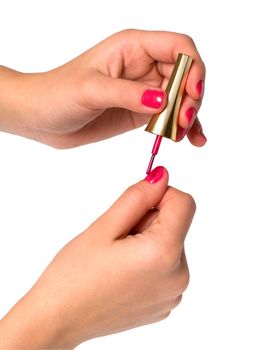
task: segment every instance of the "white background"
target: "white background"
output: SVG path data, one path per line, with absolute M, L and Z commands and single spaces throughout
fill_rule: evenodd
M 269 217 L 269 119 L 270 65 L 268 1 L 222 1 L 198 0 L 134 1 L 32 0 L 0 1 L 0 64 L 26 72 L 45 71 L 64 63 L 118 30 L 129 28 L 168 30 L 186 33 L 192 36 L 207 66 L 207 76 L 205 96 L 200 115 L 209 143 L 202 149 L 194 148 L 185 140 L 179 144 L 164 142 L 156 163 L 166 166 L 170 172 L 170 184 L 192 194 L 197 202 L 197 213 L 186 243 L 191 275 L 191 281 L 182 303 L 165 321 L 126 332 L 90 341 L 81 345 L 78 349 L 183 349 L 187 350 L 202 349 L 269 349 L 270 294 L 269 271 L 270 266 L 269 241 L 270 230 Z M 154 137 L 140 129 L 107 141 L 69 150 L 59 151 L 26 139 L 1 133 L 0 140 L 0 318 L 29 289 L 58 250 L 105 210 L 127 186 L 143 177 Z

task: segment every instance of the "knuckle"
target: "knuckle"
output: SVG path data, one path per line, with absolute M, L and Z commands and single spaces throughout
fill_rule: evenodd
M 194 199 L 191 195 L 187 193 L 183 193 L 183 197 L 182 200 L 184 201 L 185 205 L 189 211 L 190 211 L 194 214 L 196 210 L 196 203 Z
M 164 241 L 149 240 L 144 242 L 145 255 L 144 253 L 145 258 L 143 262 L 143 266 L 148 269 L 150 267 L 151 270 L 158 271 L 166 274 L 172 272 L 176 267 L 179 262 L 179 258 L 181 250 L 174 246 L 174 247 L 170 248 L 170 245 L 164 242 Z
M 186 269 L 185 273 L 183 274 L 182 281 L 182 287 L 181 292 L 184 292 L 188 287 L 190 279 L 190 275 L 188 270 Z
M 161 266 L 162 269 L 166 271 L 171 271 L 176 265 L 179 261 L 180 249 L 174 245 L 168 242 L 167 243 L 163 242 L 162 246 L 161 243 L 159 249 L 157 256 L 156 257 L 157 261 Z
M 138 32 L 138 30 L 133 28 L 128 28 L 126 29 L 125 29 L 119 32 L 119 34 L 123 35 L 132 36 Z
M 205 77 L 206 74 L 206 67 L 204 62 L 202 61 L 201 60 L 202 68 L 202 70 Z
M 181 302 L 182 300 L 182 294 L 179 295 L 173 300 L 172 305 L 172 309 L 176 308 Z
M 171 187 L 170 187 L 168 191 L 170 192 L 170 199 L 174 201 L 174 207 L 178 207 L 180 208 L 184 206 L 193 211 L 197 210 L 196 209 L 196 203 L 192 195 L 188 194 L 190 193 L 183 192 L 175 188 Z
M 141 203 L 142 206 L 146 206 L 146 199 L 145 194 L 136 187 L 134 186 L 135 185 L 131 186 L 125 191 L 123 195 L 128 202 L 137 202 Z
M 182 294 L 187 288 L 189 284 L 190 278 L 189 270 L 186 266 L 181 272 L 176 280 L 175 286 L 175 290 L 177 294 Z
M 191 36 L 190 36 L 186 34 L 182 34 L 184 39 L 189 46 L 195 46 L 195 43 Z
M 158 321 L 161 321 L 169 317 L 171 313 L 171 311 L 169 311 L 163 314 L 158 317 Z

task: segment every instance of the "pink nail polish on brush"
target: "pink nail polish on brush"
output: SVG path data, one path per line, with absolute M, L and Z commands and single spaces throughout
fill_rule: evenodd
M 184 94 L 185 86 L 190 68 L 192 63 L 192 59 L 190 56 L 183 54 L 179 54 L 177 59 L 172 73 L 170 79 L 166 88 L 166 92 L 168 97 L 167 102 L 167 106 L 161 113 L 153 115 L 150 121 L 145 130 L 152 133 L 157 135 L 152 149 L 152 153 L 150 161 L 147 168 L 146 174 L 150 173 L 152 168 L 155 157 L 158 153 L 161 142 L 163 137 L 168 138 L 174 141 L 179 141 L 179 136 L 177 132 L 178 126 L 179 111 Z

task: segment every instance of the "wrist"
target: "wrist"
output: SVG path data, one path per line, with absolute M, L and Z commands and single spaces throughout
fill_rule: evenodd
M 38 86 L 37 81 L 39 81 L 42 74 L 36 73 L 23 73 L 10 69 L 6 67 L 0 66 L 0 131 L 16 134 L 23 136 L 27 135 L 28 130 L 31 129 L 31 124 L 34 122 L 30 119 L 36 116 L 36 110 L 35 106 L 37 98 L 36 97 Z
M 0 350 L 12 349 L 16 350 L 29 349 L 72 349 L 75 347 L 69 344 L 65 341 L 66 335 L 62 324 L 64 323 L 60 316 L 57 312 L 56 308 L 52 309 L 46 306 L 46 301 L 37 293 L 30 291 L 27 295 L 22 298 L 8 313 L 0 322 Z
M 22 79 L 23 73 L 18 72 L 14 70 L 1 66 L 0 67 L 0 130 L 2 131 L 14 133 L 16 128 L 22 123 L 20 115 L 21 107 L 20 102 L 21 96 L 20 87 Z

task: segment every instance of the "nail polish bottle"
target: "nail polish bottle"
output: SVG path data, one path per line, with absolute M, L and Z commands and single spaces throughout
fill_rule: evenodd
M 186 83 L 188 75 L 192 62 L 192 57 L 184 54 L 179 54 L 175 64 L 166 89 L 167 97 L 167 104 L 165 109 L 161 113 L 153 115 L 150 121 L 145 130 L 156 135 L 157 135 L 155 141 L 152 151 L 152 155 L 146 173 L 148 174 L 150 173 L 155 156 L 158 152 L 162 137 L 177 141 L 178 137 L 178 124 L 179 112 L 183 97 Z

